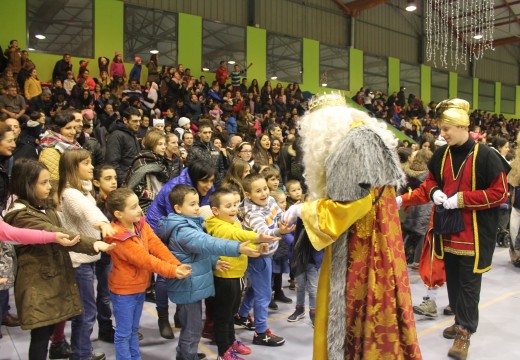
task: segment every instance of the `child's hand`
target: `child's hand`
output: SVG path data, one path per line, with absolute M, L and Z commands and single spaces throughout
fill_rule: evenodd
M 183 279 L 190 276 L 192 272 L 192 268 L 191 265 L 186 264 L 182 264 L 178 266 L 177 265 L 176 273 L 175 277 L 178 279 Z
M 296 226 L 296 224 L 289 225 L 289 224 L 283 222 L 279 222 L 279 230 L 282 235 L 289 233 L 295 230 Z
M 69 239 L 69 235 L 64 233 L 58 232 L 56 234 L 56 243 L 57 243 L 63 246 L 73 246 L 77 244 L 80 240 L 80 235 L 78 235 L 71 240 Z
M 281 237 L 269 236 L 271 235 L 263 234 L 257 234 L 257 236 L 256 240 L 258 243 L 269 242 L 277 241 L 281 240 Z
M 107 252 L 113 249 L 116 245 L 115 243 L 109 244 L 102 241 L 96 241 L 93 246 L 95 251 L 98 252 L 102 251 L 103 252 Z
M 253 249 L 249 247 L 250 241 L 246 241 L 246 242 L 241 243 L 239 247 L 239 252 L 249 257 L 254 257 L 252 258 L 258 257 L 260 256 L 260 252 L 257 250 Z
M 260 253 L 263 254 L 267 253 L 269 250 L 269 245 L 266 243 L 261 243 L 263 244 L 259 244 L 257 248 Z
M 288 210 L 284 212 L 283 217 L 284 223 L 289 224 L 296 223 L 297 219 L 302 217 L 301 210 L 301 204 L 297 203 L 291 206 L 290 206 Z
M 0 284 L 2 284 L 7 283 L 8 279 L 9 278 L 0 278 Z
M 231 269 L 231 265 L 227 261 L 221 260 L 217 260 L 216 265 L 216 270 L 220 271 L 224 271 L 229 270 Z
M 115 228 L 114 230 L 110 224 L 111 223 L 104 222 L 100 222 L 95 225 L 95 227 L 99 228 L 101 231 L 103 239 L 104 238 L 108 236 L 111 236 L 115 234 Z

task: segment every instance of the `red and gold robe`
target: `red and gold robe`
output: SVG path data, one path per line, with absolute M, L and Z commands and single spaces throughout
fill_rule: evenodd
M 345 359 L 422 359 L 417 339 L 406 263 L 394 188 L 387 186 L 379 198 L 382 189 L 372 189 L 370 195 L 359 200 L 347 203 L 341 203 L 330 200 L 319 200 L 302 204 L 302 218 L 311 243 L 318 250 L 325 248 L 325 255 L 320 274 L 317 300 L 314 339 L 314 360 L 328 360 L 327 336 L 332 249 L 331 244 L 350 228 L 347 260 L 346 319 Z M 373 204 L 374 198 L 379 200 Z

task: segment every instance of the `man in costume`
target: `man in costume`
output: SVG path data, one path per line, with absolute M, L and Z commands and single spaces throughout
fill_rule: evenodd
M 429 164 L 429 174 L 419 190 L 428 195 L 437 206 L 434 216 L 435 256 L 440 259 L 444 259 L 447 286 L 450 305 L 455 314 L 455 323 L 443 331 L 443 337 L 456 340 L 447 355 L 455 359 L 462 360 L 467 358 L 471 334 L 476 332 L 479 317 L 478 308 L 481 287 L 482 273 L 490 271 L 498 224 L 498 206 L 508 200 L 506 173 L 509 171 L 509 166 L 497 152 L 484 145 L 476 143 L 469 135 L 469 103 L 461 99 L 450 99 L 442 102 L 436 107 L 441 133 L 448 144 L 436 150 Z M 462 221 L 464 225 L 462 229 L 447 229 L 455 223 L 449 220 L 441 224 L 435 217 L 441 216 L 442 208 L 446 210 L 460 209 Z M 407 196 L 403 195 L 402 200 L 403 204 L 409 204 Z
M 326 249 L 320 275 L 317 299 L 314 340 L 314 360 L 377 359 L 422 359 L 416 333 L 406 264 L 394 187 L 402 185 L 404 178 L 395 149 L 398 141 L 385 126 L 365 113 L 346 106 L 344 98 L 338 94 L 328 94 L 313 99 L 309 106 L 309 111 L 301 121 L 301 133 L 303 141 L 305 176 L 312 198 L 316 200 L 291 207 L 287 212 L 285 222 L 292 222 L 297 217 L 301 217 L 312 244 L 317 250 Z

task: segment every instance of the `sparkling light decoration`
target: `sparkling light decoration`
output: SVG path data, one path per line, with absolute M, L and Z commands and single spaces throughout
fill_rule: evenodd
M 457 68 L 458 65 L 462 65 L 466 68 L 468 63 L 483 57 L 485 49 L 493 49 L 494 23 L 494 0 L 425 0 L 426 12 L 425 22 L 426 44 L 426 58 L 436 67 L 439 61 L 441 67 L 448 68 L 448 60 L 451 66 Z

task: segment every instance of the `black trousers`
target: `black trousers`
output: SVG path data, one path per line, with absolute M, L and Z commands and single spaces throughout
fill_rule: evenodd
M 29 352 L 28 356 L 29 360 L 47 360 L 48 347 L 49 341 L 54 329 L 54 325 L 44 326 L 45 327 L 36 328 L 31 330 L 31 339 L 29 348 Z
M 480 297 L 482 274 L 477 274 L 473 272 L 475 257 L 455 255 L 446 252 L 444 257 L 448 295 L 450 305 L 455 314 L 455 323 L 463 327 L 471 333 L 476 332 L 478 326 L 479 316 L 479 310 L 478 308 Z
M 233 315 L 237 313 L 240 305 L 241 297 L 240 278 L 226 278 L 214 277 L 215 296 L 213 301 L 214 317 L 214 328 L 215 340 L 218 348 L 218 352 L 221 357 L 236 340 L 235 336 Z

